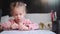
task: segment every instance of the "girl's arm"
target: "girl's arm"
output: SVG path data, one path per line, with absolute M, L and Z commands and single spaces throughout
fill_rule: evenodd
M 11 23 L 9 22 L 7 23 L 2 23 L 0 24 L 3 28 L 3 30 L 9 30 L 10 28 Z
M 30 21 L 31 20 L 27 20 L 27 23 L 29 24 L 26 24 L 30 30 L 33 29 L 31 30 L 39 29 L 39 25 Z
M 33 23 L 32 24 L 28 24 L 29 28 L 30 29 L 34 30 L 39 29 L 39 26 L 37 24 Z

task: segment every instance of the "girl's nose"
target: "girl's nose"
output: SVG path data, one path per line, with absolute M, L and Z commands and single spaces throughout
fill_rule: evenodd
M 20 15 L 17 15 L 17 18 L 20 18 Z

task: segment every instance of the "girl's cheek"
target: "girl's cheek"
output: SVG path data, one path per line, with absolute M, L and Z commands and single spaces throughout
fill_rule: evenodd
M 23 18 L 25 15 L 22 15 Z
M 24 17 L 23 15 L 22 18 Z

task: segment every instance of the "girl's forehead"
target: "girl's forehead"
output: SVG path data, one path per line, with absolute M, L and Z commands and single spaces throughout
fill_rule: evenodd
M 19 6 L 14 8 L 12 9 L 25 9 L 27 7 L 23 6 Z
M 25 12 L 25 7 L 16 7 L 11 11 L 14 13 L 21 13 Z

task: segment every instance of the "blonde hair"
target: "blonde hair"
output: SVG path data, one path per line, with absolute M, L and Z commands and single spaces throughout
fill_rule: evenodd
M 23 5 L 24 9 L 27 5 L 23 2 L 14 2 L 10 3 L 10 14 L 12 16 L 11 14 L 13 14 L 13 11 L 12 10 L 16 7 L 22 7 Z M 25 14 L 27 10 L 25 8 L 26 11 L 24 12 Z
M 11 10 L 16 7 L 22 6 L 26 7 L 27 5 L 25 3 L 21 2 L 13 2 L 10 4 L 10 8 Z

